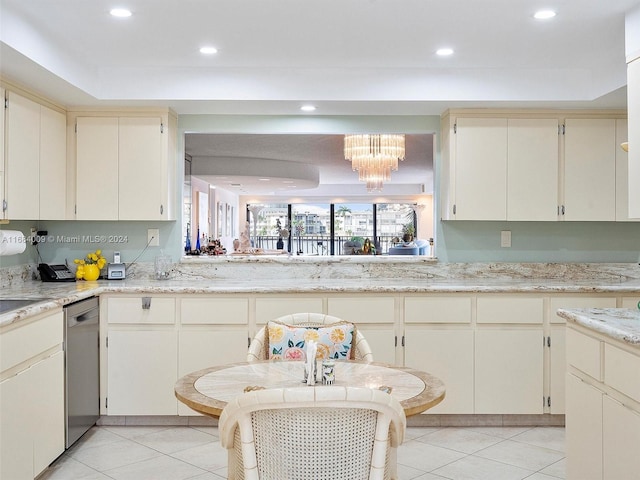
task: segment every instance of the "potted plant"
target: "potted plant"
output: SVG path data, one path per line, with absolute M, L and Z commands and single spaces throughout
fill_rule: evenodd
M 413 241 L 415 233 L 415 227 L 412 221 L 403 225 L 402 229 L 404 242 L 409 242 Z

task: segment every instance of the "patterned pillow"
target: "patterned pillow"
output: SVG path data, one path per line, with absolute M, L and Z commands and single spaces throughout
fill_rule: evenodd
M 266 332 L 266 337 L 268 348 L 266 358 L 271 359 L 294 360 L 303 360 L 306 342 L 313 339 L 318 343 L 317 358 L 321 359 L 330 358 L 342 360 L 355 359 L 356 326 L 348 322 L 331 324 L 326 326 L 305 326 L 291 325 L 271 320 L 267 325 Z

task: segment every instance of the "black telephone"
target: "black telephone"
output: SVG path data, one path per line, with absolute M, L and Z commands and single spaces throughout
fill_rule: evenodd
M 70 271 L 66 265 L 52 265 L 41 263 L 38 267 L 40 274 L 42 282 L 64 282 L 75 281 L 75 275 Z

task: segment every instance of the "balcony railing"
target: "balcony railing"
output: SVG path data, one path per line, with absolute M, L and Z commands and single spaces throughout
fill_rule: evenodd
M 310 255 L 331 255 L 331 238 L 327 235 L 310 235 L 307 234 L 299 236 L 293 236 L 287 239 L 283 239 L 285 251 L 289 251 L 293 254 Z M 255 247 L 267 250 L 273 250 L 277 249 L 278 236 L 265 236 L 259 235 L 251 238 Z M 378 247 L 376 254 L 388 254 L 389 247 L 393 246 L 392 239 L 398 237 L 395 235 L 384 235 L 376 237 L 376 243 Z M 336 236 L 333 241 L 334 247 L 334 255 L 343 255 L 351 252 L 345 253 L 345 243 L 351 240 L 353 236 Z

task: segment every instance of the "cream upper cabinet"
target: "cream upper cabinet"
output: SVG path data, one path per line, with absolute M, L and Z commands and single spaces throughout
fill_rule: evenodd
M 456 121 L 453 139 L 454 145 L 452 155 L 455 159 L 455 164 L 452 170 L 455 191 L 453 213 L 455 220 L 506 220 L 507 162 L 507 146 L 508 142 L 506 118 L 472 118 L 458 117 Z
M 111 117 L 78 117 L 76 121 L 76 220 L 118 220 L 118 119 Z
M 0 200 L 2 203 L 0 218 L 5 218 L 6 203 L 5 190 L 5 113 L 6 109 L 4 107 L 0 116 Z M 0 88 L 0 98 L 2 99 L 3 107 L 6 100 L 4 88 Z
M 40 104 L 9 91 L 7 95 L 6 122 L 6 203 L 7 209 L 5 218 L 35 220 L 39 219 L 39 195 L 33 193 L 38 192 L 40 179 L 39 172 L 40 144 Z
M 173 220 L 173 195 L 172 176 L 175 159 L 175 126 L 172 117 L 163 118 L 159 115 L 118 117 L 98 116 L 77 116 L 76 121 L 76 218 L 82 220 Z
M 507 220 L 514 221 L 557 221 L 558 193 L 559 150 L 558 119 L 552 118 L 527 119 L 522 118 L 509 118 L 508 123 L 507 199 Z
M 628 153 L 620 148 L 620 144 L 627 141 L 628 137 L 628 121 L 625 119 L 616 119 L 616 136 L 615 145 L 618 147 L 615 149 L 616 163 L 616 221 L 622 222 L 627 221 L 640 221 L 640 218 L 631 218 L 629 215 L 629 176 Z
M 564 186 L 563 219 L 573 221 L 614 221 L 616 212 L 616 119 L 588 119 L 566 118 L 565 123 L 564 148 Z
M 627 64 L 627 89 L 628 121 L 628 139 L 629 145 L 637 145 L 629 149 L 629 174 L 628 178 L 629 210 L 628 214 L 630 218 L 640 218 L 640 183 L 640 149 L 636 146 L 640 144 L 640 57 Z
M 66 220 L 66 197 L 65 193 L 67 182 L 66 168 L 67 162 L 66 129 L 66 115 L 41 105 L 40 128 L 39 195 L 39 218 L 49 220 Z
M 5 217 L 11 219 L 40 219 L 65 220 L 66 214 L 66 116 L 61 113 L 10 91 L 7 95 L 6 126 L 5 193 L 3 197 L 6 201 Z
M 167 218 L 163 210 L 168 207 L 163 202 L 163 194 L 162 189 L 163 171 L 166 167 L 166 162 L 163 158 L 162 140 L 163 130 L 162 119 L 158 117 L 154 118 L 140 117 L 120 117 L 119 122 L 118 165 L 118 174 L 119 196 L 118 203 L 120 220 L 162 220 Z

